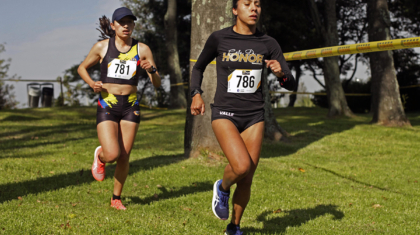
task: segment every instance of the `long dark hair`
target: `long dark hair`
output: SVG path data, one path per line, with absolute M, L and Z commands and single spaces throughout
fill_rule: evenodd
M 238 1 L 240 0 L 233 0 L 232 3 L 232 7 L 233 9 L 237 9 L 238 5 Z M 232 20 L 233 18 L 233 24 L 235 25 L 237 21 L 237 16 L 235 15 L 234 14 Z
M 110 20 L 104 15 L 100 18 L 99 19 L 99 28 L 96 29 L 102 34 L 99 37 L 101 38 L 97 40 L 99 41 L 111 38 L 115 36 L 115 31 L 111 28 L 110 24 Z

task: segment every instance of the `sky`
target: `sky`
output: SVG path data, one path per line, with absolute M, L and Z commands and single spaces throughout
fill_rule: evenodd
M 58 76 L 62 76 L 65 70 L 82 61 L 98 38 L 99 33 L 96 29 L 99 17 L 105 15 L 110 18 L 114 10 L 122 5 L 119 0 L 73 0 L 69 1 L 43 0 L 30 1 L 26 0 L 15 0 L 11 1 L 1 0 L 0 15 L 0 43 L 5 43 L 5 52 L 0 54 L 0 58 L 12 58 L 11 65 L 8 75 L 16 74 L 23 79 L 32 79 L 55 80 Z M 17 107 L 27 107 L 27 93 L 26 82 L 9 82 L 15 86 L 14 92 L 18 101 L 22 103 Z M 54 87 L 55 98 L 59 96 L 60 89 L 57 82 Z
M 12 58 L 9 75 L 15 74 L 23 79 L 40 80 L 55 80 L 58 76 L 62 76 L 65 70 L 82 61 L 98 38 L 99 33 L 96 29 L 99 17 L 105 15 L 110 18 L 114 10 L 122 5 L 120 0 L 73 0 L 69 1 L 41 0 L 32 1 L 28 0 L 0 0 L 1 4 L 0 11 L 0 43 L 5 43 L 6 52 L 0 54 L 1 58 Z M 20 108 L 27 107 L 27 91 L 26 82 L 7 82 L 15 86 L 14 92 Z M 303 72 L 307 74 L 300 78 L 309 92 L 316 91 L 321 89 L 317 82 L 310 76 L 311 72 Z M 356 77 L 367 78 L 366 68 L 360 65 Z M 60 90 L 59 83 L 54 84 L 54 97 L 58 97 Z M 321 75 L 320 80 L 324 81 Z

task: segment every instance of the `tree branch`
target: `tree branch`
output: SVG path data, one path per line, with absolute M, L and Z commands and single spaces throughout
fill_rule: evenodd
M 326 89 L 325 85 L 321 83 L 319 79 L 317 78 L 315 69 L 314 69 L 310 63 L 308 63 L 308 65 L 310 69 L 313 73 L 313 77 L 319 84 L 320 85 L 325 89 Z

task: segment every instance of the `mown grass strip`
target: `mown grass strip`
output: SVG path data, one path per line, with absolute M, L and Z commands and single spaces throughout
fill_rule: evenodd
M 123 201 L 128 211 L 115 211 L 108 206 L 112 191 L 114 165 L 107 166 L 107 176 L 104 182 L 94 181 L 90 173 L 93 152 L 98 143 L 95 126 L 95 108 L 48 108 L 4 111 L 0 113 L 0 233 L 9 234 L 182 234 L 222 234 L 227 222 L 217 220 L 211 212 L 212 183 L 221 177 L 226 160 L 218 161 L 209 158 L 183 159 L 183 137 L 185 110 L 170 111 L 142 110 L 142 120 L 131 158 L 130 173 L 123 194 Z M 419 171 L 420 113 L 408 114 L 414 128 L 388 128 L 369 124 L 370 116 L 364 115 L 354 118 L 326 119 L 326 110 L 315 108 L 275 109 L 280 124 L 291 134 L 290 143 L 274 143 L 267 140 L 263 146 L 261 162 L 254 179 L 251 202 L 245 213 L 242 224 L 243 230 L 248 234 L 363 234 L 370 233 L 413 234 L 420 230 L 418 200 L 420 175 Z

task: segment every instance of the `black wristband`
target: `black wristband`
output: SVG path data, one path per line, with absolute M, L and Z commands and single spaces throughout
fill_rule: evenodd
M 153 74 L 157 72 L 157 70 L 153 65 L 152 67 L 152 71 L 150 72 L 147 71 L 148 73 Z
M 203 92 L 200 90 L 196 89 L 192 91 L 191 92 L 191 97 L 193 97 L 197 94 L 200 94 L 200 96 Z

